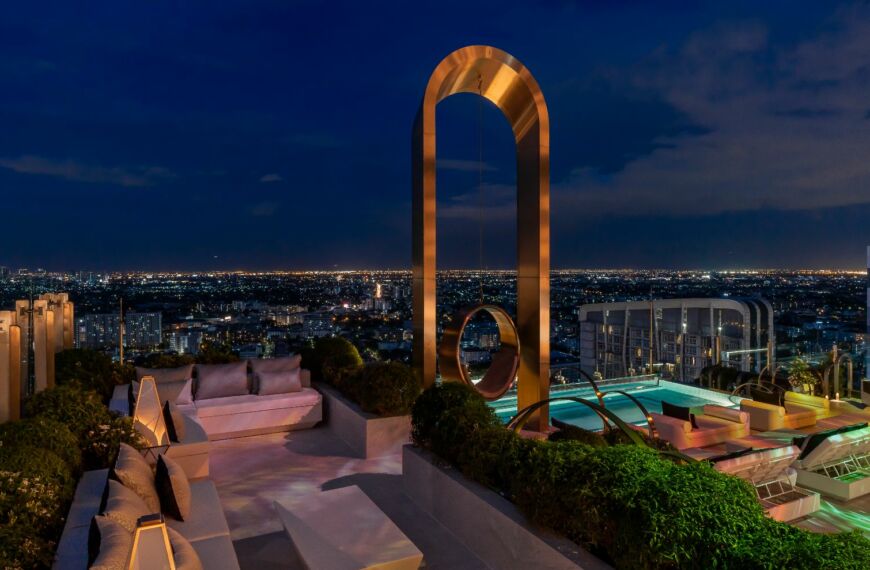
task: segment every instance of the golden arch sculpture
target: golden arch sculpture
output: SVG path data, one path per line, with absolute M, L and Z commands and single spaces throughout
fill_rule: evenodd
M 435 383 L 437 358 L 436 335 L 436 106 L 441 100 L 458 93 L 480 94 L 498 107 L 510 123 L 515 137 L 517 165 L 517 328 L 521 346 L 518 380 L 518 409 L 523 409 L 549 397 L 549 148 L 549 117 L 543 94 L 530 72 L 512 55 L 493 47 L 476 45 L 458 49 L 443 59 L 431 74 L 415 121 L 412 138 L 413 226 L 413 347 L 414 365 L 426 388 Z M 527 425 L 534 429 L 546 429 L 548 422 L 548 406 L 541 406 Z

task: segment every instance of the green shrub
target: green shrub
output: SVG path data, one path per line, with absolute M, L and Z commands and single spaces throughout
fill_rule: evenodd
M 59 495 L 62 500 L 71 499 L 75 489 L 75 477 L 66 462 L 54 453 L 45 449 L 28 445 L 20 445 L 20 446 L 0 448 L 0 464 L 3 470 L 20 473 L 27 477 L 33 477 L 53 482 L 57 486 Z
M 78 383 L 71 383 L 42 391 L 31 397 L 25 404 L 26 416 L 47 418 L 63 423 L 76 435 L 82 453 L 84 469 L 95 469 L 109 467 L 116 457 L 119 445 L 122 441 L 138 448 L 144 445 L 130 418 L 122 418 L 110 412 L 95 391 L 83 389 Z
M 113 363 L 110 357 L 99 351 L 84 349 L 69 349 L 56 354 L 55 359 L 56 383 L 60 385 L 76 383 L 82 386 L 96 391 L 106 403 L 111 397 L 115 386 L 130 380 L 129 372 L 123 367 Z
M 342 379 L 349 377 L 357 372 L 363 363 L 358 351 L 354 345 L 342 337 L 324 337 L 317 340 L 312 347 L 302 350 L 302 366 L 310 371 L 313 380 L 339 384 Z
M 174 355 L 156 353 L 146 356 L 141 362 L 141 366 L 148 368 L 175 368 L 191 364 L 195 362 L 194 356 L 188 354 Z
M 419 445 L 434 452 L 435 454 L 452 463 L 456 461 L 466 439 L 475 431 L 501 425 L 494 412 L 474 388 L 457 382 L 447 382 L 429 388 L 418 397 L 412 408 L 412 439 Z
M 29 446 L 6 449 L 0 457 L 0 526 L 18 526 L 28 529 L 36 536 L 51 539 L 56 538 L 62 530 L 66 513 L 74 492 L 75 481 L 66 464 L 58 457 L 49 451 Z
M 82 457 L 77 437 L 65 424 L 47 417 L 39 416 L 0 424 L 0 454 L 4 448 L 20 446 L 24 445 L 43 448 L 52 452 L 65 461 L 72 473 L 78 475 L 82 466 Z
M 559 430 L 551 434 L 548 439 L 550 441 L 575 441 L 595 447 L 602 447 L 607 446 L 609 442 L 601 434 L 594 432 L 569 424 L 565 424 L 564 426 L 560 426 Z M 621 434 L 620 430 L 611 430 L 610 434 L 615 431 Z M 623 434 L 626 440 L 629 439 Z
M 376 362 L 367 365 L 360 369 L 357 374 L 343 382 L 342 389 L 350 398 L 357 402 L 364 411 L 382 416 L 396 416 L 409 414 L 413 404 L 422 391 L 421 383 L 419 379 L 407 365 L 397 362 Z
M 52 564 L 56 543 L 52 541 L 34 535 L 32 529 L 22 524 L 9 525 L 3 524 L 0 528 L 0 568 L 17 570 L 50 568 Z M 4 476 L 0 471 L 0 482 Z

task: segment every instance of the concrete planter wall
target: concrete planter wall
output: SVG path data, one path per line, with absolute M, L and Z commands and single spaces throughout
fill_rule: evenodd
M 315 387 L 323 394 L 324 400 L 326 424 L 327 428 L 348 445 L 356 456 L 370 458 L 399 453 L 403 445 L 410 441 L 410 416 L 381 417 L 366 412 L 335 389 L 323 383 L 316 383 Z
M 432 454 L 408 444 L 403 450 L 403 481 L 405 492 L 415 503 L 452 532 L 463 544 L 490 568 L 533 568 L 537 570 L 604 569 L 609 566 L 571 541 L 532 526 L 514 505 L 493 491 L 466 479 L 457 470 L 437 464 Z

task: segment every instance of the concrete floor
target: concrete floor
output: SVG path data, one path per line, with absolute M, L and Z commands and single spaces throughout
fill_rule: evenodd
M 242 569 L 270 570 L 303 568 L 273 509 L 274 500 L 290 508 L 296 500 L 312 493 L 352 485 L 358 485 L 369 497 L 404 533 L 424 554 L 424 567 L 435 569 L 478 570 L 488 568 L 460 543 L 450 532 L 409 500 L 403 491 L 401 476 L 401 455 L 366 460 L 353 457 L 348 447 L 324 428 L 319 427 L 309 430 L 213 442 L 210 453 L 210 477 L 217 487 Z

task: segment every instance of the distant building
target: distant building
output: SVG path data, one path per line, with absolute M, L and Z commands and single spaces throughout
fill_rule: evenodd
M 118 346 L 120 332 L 120 317 L 118 313 L 106 313 L 84 315 L 76 319 L 76 347 L 97 349 Z M 125 346 L 133 348 L 152 348 L 162 344 L 162 314 L 158 312 L 152 313 L 145 313 L 127 312 L 125 316 Z
M 197 355 L 202 343 L 203 333 L 197 330 L 193 331 L 183 331 L 174 331 L 170 333 L 168 343 L 170 349 L 180 354 L 184 354 Z
M 302 322 L 303 336 L 306 338 L 319 338 L 332 335 L 333 331 L 333 318 L 331 314 L 324 312 L 304 313 Z
M 767 363 L 768 342 L 775 343 L 773 336 L 773 309 L 769 302 L 759 299 L 688 298 L 591 304 L 582 306 L 579 310 L 581 368 L 590 375 L 597 371 L 606 378 L 619 377 L 648 370 L 651 365 L 672 371 L 677 379 L 686 381 L 697 378 L 703 368 L 720 361 L 746 371 L 760 371 Z

